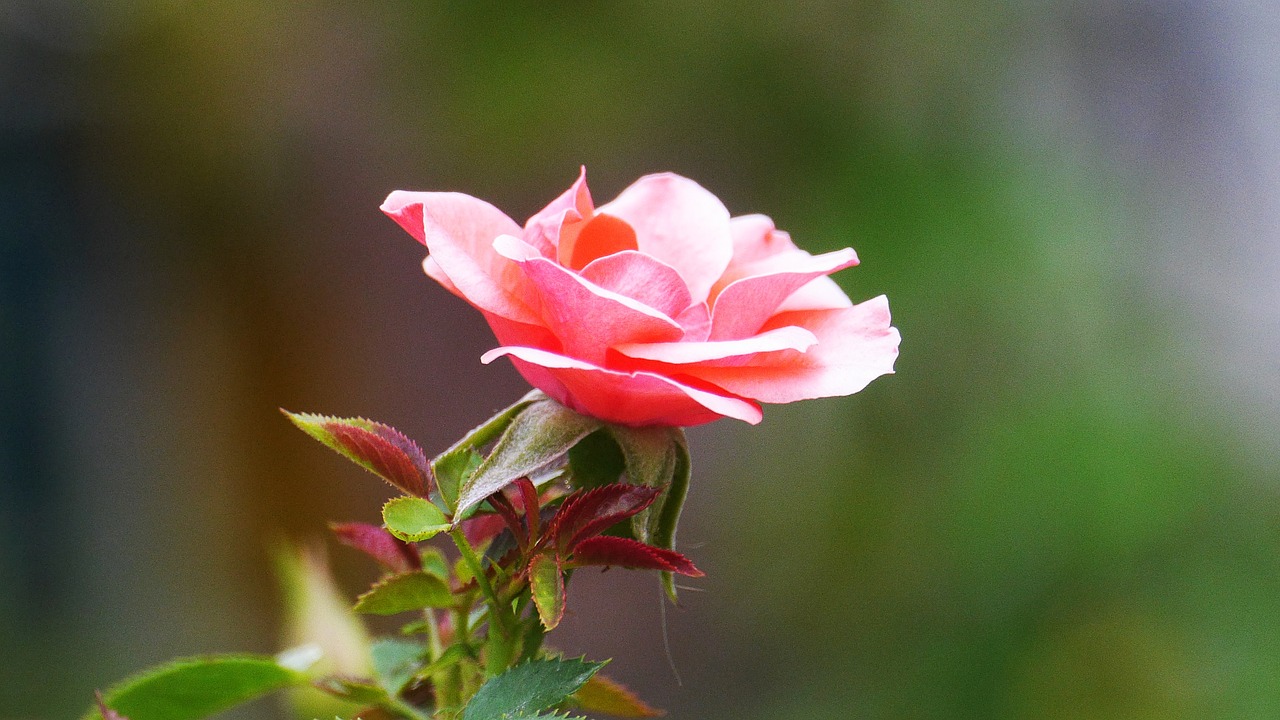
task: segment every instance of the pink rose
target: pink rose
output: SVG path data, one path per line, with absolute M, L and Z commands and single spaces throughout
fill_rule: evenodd
M 572 187 L 527 221 L 523 228 L 489 203 L 464 194 L 395 191 L 380 208 L 429 249 L 423 267 L 429 276 L 482 312 L 502 345 L 481 357 L 485 364 L 506 355 L 528 382 L 573 410 L 609 422 L 633 426 L 691 426 L 730 416 L 755 424 L 763 417 L 758 402 L 776 403 L 856 393 L 876 377 L 892 372 L 899 342 L 884 295 L 855 305 L 827 275 L 859 262 L 850 248 L 815 256 L 801 250 L 763 214 L 733 217 L 715 196 L 691 180 L 670 173 L 641 177 L 611 202 L 596 209 L 587 188 L 584 171 Z

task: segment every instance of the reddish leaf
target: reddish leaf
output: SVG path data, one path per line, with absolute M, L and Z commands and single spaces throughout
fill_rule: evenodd
M 421 559 L 414 547 L 395 537 L 383 528 L 358 522 L 331 523 L 330 528 L 341 543 L 365 553 L 387 568 L 397 573 L 421 569 Z
M 647 508 L 661 492 L 660 488 L 620 483 L 615 483 L 572 495 L 565 500 L 554 518 L 548 531 L 562 553 L 566 554 L 585 539 L 597 535 L 623 519 L 633 516 Z
M 295 425 L 326 445 L 382 478 L 407 494 L 424 498 L 429 495 L 433 484 L 433 476 L 424 454 L 414 442 L 392 427 L 360 418 L 345 419 L 311 414 L 296 414 L 283 411 Z
M 663 716 L 665 712 L 649 705 L 640 699 L 630 690 L 620 683 L 601 674 L 596 674 L 569 698 L 578 709 L 627 718 L 646 718 Z
M 521 504 L 525 515 L 525 521 L 528 526 L 528 534 L 529 544 L 536 542 L 540 531 L 539 525 L 540 519 L 540 505 L 537 489 L 528 477 L 518 479 L 515 484 L 519 491 Z
M 688 558 L 675 551 L 651 546 L 626 538 L 606 536 L 587 538 L 574 547 L 571 566 L 616 566 L 638 569 L 651 569 L 682 574 L 693 577 L 700 577 L 704 575 Z
M 505 528 L 510 530 L 513 537 L 522 549 L 525 545 L 525 527 L 509 498 L 500 491 L 487 498 L 489 503 L 496 512 L 475 515 L 463 522 L 462 527 L 467 539 L 473 546 L 478 546 L 494 538 Z

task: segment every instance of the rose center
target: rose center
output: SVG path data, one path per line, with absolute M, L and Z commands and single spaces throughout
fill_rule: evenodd
M 632 227 L 625 221 L 607 214 L 598 214 L 582 227 L 569 250 L 567 266 L 574 270 L 580 270 L 594 260 L 626 250 L 638 250 L 636 234 Z M 567 254 L 562 252 L 561 257 Z

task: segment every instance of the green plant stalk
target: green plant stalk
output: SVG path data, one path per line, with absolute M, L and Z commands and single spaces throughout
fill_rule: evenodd
M 486 674 L 493 675 L 501 672 L 509 666 L 514 655 L 516 637 L 514 618 L 509 605 L 505 605 L 496 593 L 486 574 L 480 561 L 460 528 L 450 529 L 450 535 L 476 580 L 477 584 L 489 605 L 490 629 L 486 645 Z

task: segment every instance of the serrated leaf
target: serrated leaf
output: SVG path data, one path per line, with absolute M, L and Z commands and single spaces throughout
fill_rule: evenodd
M 441 579 L 428 573 L 419 571 L 392 576 L 381 581 L 359 597 L 354 607 L 355 612 L 379 615 L 390 615 L 413 610 L 420 610 L 426 608 L 445 608 L 453 606 L 453 598 L 448 588 Z
M 422 451 L 415 442 L 390 426 L 360 418 L 342 418 L 306 413 L 293 413 L 281 410 L 295 425 L 330 448 L 408 494 L 420 497 L 428 496 L 432 487 L 432 472 Z
M 621 474 L 626 468 L 624 455 L 609 428 L 601 428 L 588 435 L 568 452 L 571 486 L 576 489 L 588 489 L 618 482 Z
M 331 523 L 330 528 L 340 542 L 364 553 L 388 569 L 394 572 L 404 572 L 420 569 L 422 565 L 420 557 L 413 547 L 391 534 L 384 528 L 357 522 L 348 523 Z
M 456 514 L 458 507 L 458 494 L 462 484 L 483 459 L 476 451 L 489 443 L 507 429 L 513 418 L 531 403 L 546 398 L 545 394 L 538 390 L 533 390 L 514 403 L 471 430 L 452 446 L 432 460 L 430 465 L 436 476 L 441 495 L 447 507 Z
M 664 711 L 653 707 L 641 700 L 630 690 L 619 682 L 598 673 L 571 696 L 571 701 L 577 708 L 592 712 L 598 712 L 625 718 L 647 718 L 665 715 Z
M 463 486 L 459 495 L 457 516 L 461 515 L 485 498 L 519 478 L 533 474 L 563 455 L 582 438 L 602 425 L 600 421 L 578 414 L 549 398 L 531 403 L 516 415 L 500 438 L 490 454 Z
M 598 534 L 615 524 L 642 511 L 651 505 L 661 492 L 658 488 L 622 483 L 615 483 L 569 496 L 562 504 L 553 519 L 550 531 L 554 536 L 557 547 L 565 554 L 584 539 Z
M 652 546 L 627 538 L 604 536 L 585 539 L 574 548 L 571 566 L 615 566 L 633 569 L 650 569 L 696 577 L 705 575 L 689 559 L 676 551 Z
M 305 676 L 279 665 L 271 657 L 248 655 L 219 655 L 189 658 L 170 662 L 129 679 L 109 690 L 103 696 L 104 705 L 131 720 L 198 720 L 286 687 L 306 684 Z M 99 720 L 103 717 L 96 707 L 86 713 L 81 720 Z
M 398 497 L 390 500 L 384 505 L 382 513 L 387 530 L 399 539 L 410 542 L 417 542 L 429 539 L 440 533 L 449 529 L 450 523 L 441 510 L 428 500 L 414 497 Z
M 554 629 L 563 618 L 566 602 L 566 592 L 563 575 L 563 570 L 557 556 L 550 553 L 536 555 L 530 565 L 529 574 L 531 593 L 543 627 L 548 631 Z
M 391 638 L 384 638 L 375 642 L 370 650 L 374 675 L 384 689 L 392 696 L 396 696 L 416 674 L 423 664 L 423 658 L 426 648 L 419 643 Z
M 606 663 L 593 663 L 578 659 L 540 659 L 521 664 L 489 680 L 478 690 L 464 710 L 463 720 L 507 720 L 520 717 L 536 717 L 538 713 L 563 702 L 591 678 Z

